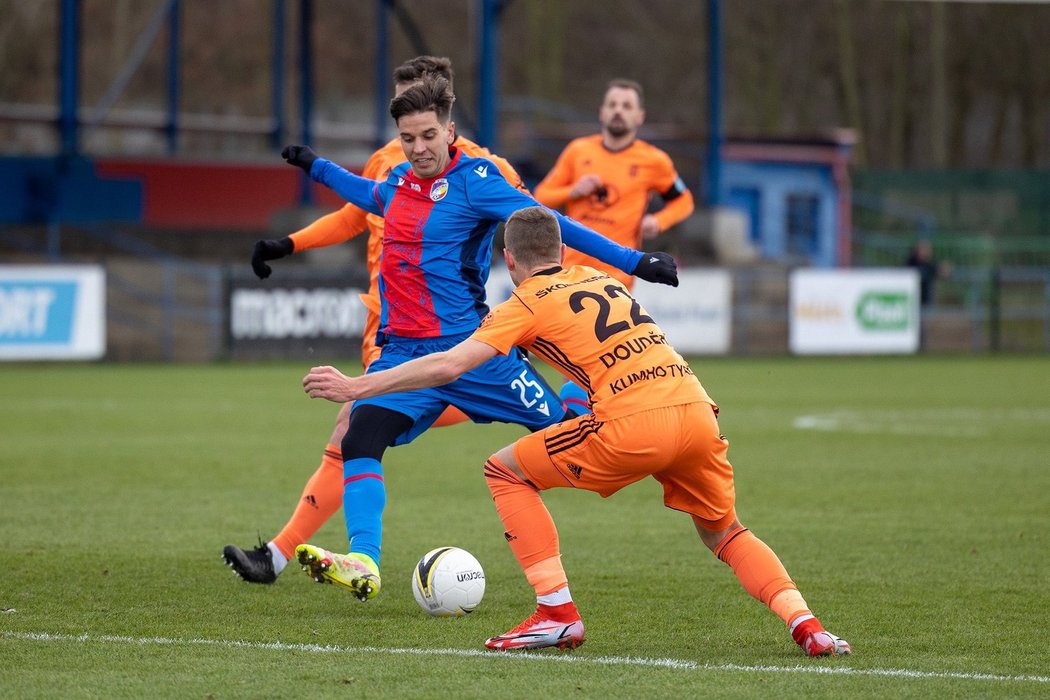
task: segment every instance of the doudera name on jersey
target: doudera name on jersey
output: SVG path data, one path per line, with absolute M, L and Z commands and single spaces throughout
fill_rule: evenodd
M 668 342 L 665 335 L 661 333 L 650 332 L 650 335 L 632 338 L 618 344 L 609 352 L 601 353 L 600 359 L 607 369 L 613 367 L 618 361 L 627 359 L 634 355 L 643 353 L 646 349 L 658 345 L 666 345 Z

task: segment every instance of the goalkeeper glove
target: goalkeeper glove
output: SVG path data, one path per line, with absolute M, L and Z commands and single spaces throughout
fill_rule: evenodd
M 271 240 L 261 240 L 256 242 L 252 255 L 251 261 L 252 269 L 260 279 L 267 279 L 273 270 L 265 261 L 278 259 L 290 255 L 294 252 L 294 244 L 289 236 L 281 239 Z
M 302 169 L 309 175 L 313 164 L 318 157 L 316 153 L 308 146 L 302 145 L 291 145 L 285 147 L 282 151 L 281 156 L 291 165 L 297 166 Z
M 649 282 L 665 284 L 675 287 L 679 284 L 677 273 L 677 266 L 671 255 L 663 252 L 647 253 L 643 252 L 643 257 L 634 270 L 633 275 Z

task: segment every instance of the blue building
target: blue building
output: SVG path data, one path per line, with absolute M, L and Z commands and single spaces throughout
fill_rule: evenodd
M 819 267 L 846 267 L 851 263 L 851 187 L 849 165 L 856 134 L 849 130 L 839 130 L 827 138 L 796 140 L 756 140 L 728 139 L 723 147 L 722 183 L 724 204 L 743 212 L 748 220 L 749 240 L 763 258 Z

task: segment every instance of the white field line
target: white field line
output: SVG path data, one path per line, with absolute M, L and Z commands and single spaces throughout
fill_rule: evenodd
M 918 671 L 903 669 L 869 669 L 840 666 L 795 665 L 791 666 L 723 664 L 707 664 L 686 660 L 636 657 L 596 656 L 518 652 L 512 653 L 476 650 L 392 648 L 326 645 L 194 638 L 188 639 L 81 634 L 75 635 L 2 631 L 0 638 L 39 642 L 108 643 L 148 646 L 208 646 L 265 650 L 344 654 L 362 654 L 473 657 L 494 661 L 571 663 L 583 665 L 652 667 L 691 671 L 785 674 L 814 674 L 919 679 L 946 679 L 971 681 L 1050 683 L 1050 676 Z
M 1050 409 L 992 409 L 970 408 L 948 409 L 915 409 L 901 408 L 890 410 L 834 410 L 820 413 L 797 415 L 792 420 L 792 427 L 801 430 L 863 434 L 877 434 L 966 438 L 985 438 L 999 431 L 1003 425 L 1028 424 L 1050 425 Z

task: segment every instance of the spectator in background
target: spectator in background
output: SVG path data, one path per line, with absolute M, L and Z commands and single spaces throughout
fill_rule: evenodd
M 934 286 L 937 278 L 950 273 L 950 265 L 946 263 L 938 263 L 935 259 L 932 244 L 927 238 L 917 242 L 910 252 L 906 262 L 906 266 L 915 268 L 919 272 L 920 286 L 920 300 L 921 306 L 926 307 L 933 303 L 934 297 Z
M 668 154 L 636 136 L 645 118 L 642 86 L 634 80 L 615 79 L 609 83 L 599 111 L 601 133 L 576 139 L 568 144 L 551 170 L 535 189 L 535 199 L 550 208 L 563 208 L 566 214 L 625 247 L 640 249 L 642 239 L 651 238 L 688 217 L 694 210 L 694 198 L 678 174 Z M 633 277 L 576 251 L 568 250 L 564 263 L 566 268 L 576 265 L 588 265 L 607 273 L 632 289 Z M 663 199 L 663 207 L 655 213 L 647 213 L 651 197 L 655 193 Z
M 600 133 L 575 139 L 566 146 L 551 170 L 535 189 L 534 196 L 540 203 L 552 208 L 563 208 L 566 214 L 623 246 L 638 249 L 643 239 L 650 239 L 687 218 L 694 210 L 694 198 L 677 172 L 669 154 L 636 137 L 645 119 L 643 87 L 633 80 L 615 79 L 608 83 L 599 112 Z M 632 290 L 634 281 L 632 276 L 574 250 L 567 250 L 563 266 L 586 265 L 606 273 Z M 588 395 L 575 382 L 566 381 L 558 393 L 563 404 L 581 412 L 589 410 Z M 648 212 L 653 193 L 662 198 L 663 206 L 653 214 Z

